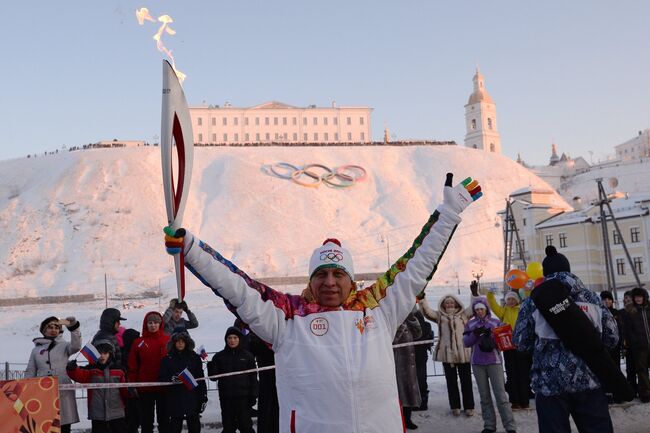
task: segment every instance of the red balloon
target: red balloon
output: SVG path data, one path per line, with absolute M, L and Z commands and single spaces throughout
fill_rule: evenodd
M 536 279 L 534 283 L 534 287 L 536 287 L 545 281 L 545 277 L 541 277 L 537 279 Z
M 525 286 L 525 285 L 528 280 L 528 275 L 524 271 L 513 269 L 508 272 L 505 277 L 505 281 L 508 286 L 513 289 L 519 289 Z

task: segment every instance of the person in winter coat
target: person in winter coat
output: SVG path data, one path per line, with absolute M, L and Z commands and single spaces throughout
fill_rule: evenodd
M 416 429 L 419 427 L 411 421 L 411 416 L 412 408 L 418 408 L 421 404 L 421 399 L 417 377 L 417 370 L 414 346 L 408 345 L 394 348 L 395 366 L 399 399 L 402 405 L 405 427 L 408 429 Z M 395 345 L 407 343 L 411 343 L 420 337 L 422 332 L 419 322 L 412 312 L 398 328 L 393 343 Z
M 140 425 L 139 405 L 137 391 L 133 388 L 127 388 L 128 392 L 125 409 L 125 415 L 127 426 L 127 433 L 138 433 Z M 125 329 L 122 335 L 123 346 L 121 348 L 121 357 L 122 367 L 125 372 L 128 371 L 128 361 L 131 348 L 134 341 L 140 337 L 140 332 L 134 329 L 130 328 L 129 329 Z
M 610 312 L 612 316 L 616 322 L 619 333 L 619 340 L 616 346 L 612 348 L 609 352 L 616 365 L 620 368 L 621 353 L 621 349 L 624 338 L 623 337 L 623 329 L 622 316 L 618 309 L 614 308 L 614 298 L 612 292 L 608 291 L 601 291 L 600 294 L 600 298 L 604 305 Z
M 528 353 L 515 350 L 507 350 L 503 352 L 506 375 L 507 376 L 506 387 L 513 410 L 529 408 L 530 386 L 530 371 L 532 359 Z M 488 305 L 492 312 L 502 323 L 509 324 L 514 332 L 515 327 L 520 308 L 520 296 L 514 291 L 508 291 L 505 295 L 505 305 L 501 306 L 497 301 L 495 295 L 496 287 L 491 287 L 487 294 L 487 299 Z
M 431 324 L 424 318 L 424 316 L 418 308 L 413 314 L 418 321 L 422 330 L 421 336 L 416 341 L 423 343 L 414 346 L 417 375 L 417 377 L 421 399 L 421 406 L 412 410 L 423 411 L 428 409 L 428 396 L 427 371 L 427 363 L 430 351 L 433 346 L 434 334 Z M 425 340 L 430 343 L 424 344 Z M 423 297 L 424 290 L 420 296 Z
M 169 433 L 181 433 L 183 425 L 183 419 L 186 419 L 188 433 L 201 433 L 200 415 L 203 411 L 208 400 L 205 380 L 197 380 L 198 386 L 190 391 L 184 384 L 164 388 L 167 399 L 168 414 L 170 418 Z M 167 345 L 167 354 L 162 360 L 159 375 L 159 380 L 169 382 L 174 380 L 186 368 L 196 380 L 204 377 L 201 357 L 194 351 L 195 343 L 184 328 L 179 328 L 172 335 Z
M 460 416 L 461 399 L 462 392 L 462 406 L 467 416 L 473 416 L 475 405 L 473 393 L 471 374 L 471 350 L 465 347 L 463 341 L 463 334 L 467 323 L 472 314 L 471 306 L 465 309 L 461 300 L 452 294 L 448 294 L 441 297 L 437 310 L 432 310 L 425 298 L 420 301 L 420 309 L 426 318 L 438 324 L 438 341 L 434 351 L 434 360 L 443 364 L 450 408 L 454 416 Z M 460 380 L 461 391 L 459 394 L 458 380 Z
M 635 365 L 635 369 L 638 379 L 638 393 L 640 400 L 644 403 L 650 402 L 650 382 L 648 374 L 648 369 L 650 366 L 650 306 L 648 300 L 648 293 L 646 289 L 640 288 L 635 288 L 630 292 L 634 302 L 626 307 L 625 326 L 625 338 L 630 349 L 634 350 Z
M 88 417 L 92 425 L 92 433 L 119 433 L 126 432 L 125 405 L 127 393 L 126 388 L 99 388 L 88 390 L 87 404 L 88 408 Z M 114 362 L 114 354 L 117 349 L 109 340 L 96 340 L 95 346 L 100 355 L 96 363 L 79 368 L 74 360 L 69 362 L 67 366 L 68 375 L 74 380 L 81 383 L 126 383 L 124 371 L 120 365 Z
M 258 386 L 258 398 L 257 433 L 279 433 L 279 406 L 276 385 L 275 369 L 271 369 L 258 372 L 259 381 Z M 273 350 L 269 346 L 269 345 L 252 332 L 248 333 L 249 347 L 249 351 L 254 355 L 258 368 L 266 367 L 275 365 L 275 358 Z
M 158 382 L 161 361 L 167 353 L 167 344 L 170 337 L 164 333 L 161 314 L 155 311 L 147 313 L 143 321 L 142 336 L 134 341 L 129 355 L 127 376 L 129 382 Z M 153 433 L 154 408 L 158 425 L 158 433 L 168 433 L 168 416 L 164 392 L 158 387 L 138 387 L 137 391 L 139 396 L 141 429 L 142 433 Z
M 484 428 L 481 433 L 496 433 L 496 416 L 490 391 L 490 387 L 494 395 L 503 426 L 508 433 L 516 433 L 516 426 L 512 412 L 505 390 L 501 356 L 492 333 L 493 329 L 501 325 L 500 321 L 492 316 L 485 298 L 478 298 L 473 301 L 472 307 L 474 314 L 465 327 L 464 338 L 464 346 L 472 348 L 471 361 L 477 385 L 479 391 Z
M 630 346 L 627 340 L 627 334 L 626 330 L 628 325 L 628 307 L 633 305 L 634 302 L 631 294 L 631 290 L 624 292 L 623 303 L 623 308 L 619 310 L 619 316 L 621 319 L 619 331 L 619 335 L 622 335 L 623 340 L 620 344 L 624 352 L 626 368 L 625 374 L 627 380 L 634 392 L 634 396 L 638 396 L 638 379 L 636 369 L 634 351 Z
M 79 322 L 73 317 L 68 317 L 64 320 L 60 320 L 56 317 L 50 316 L 42 321 L 39 328 L 42 336 L 34 339 L 35 348 L 32 350 L 25 373 L 26 378 L 49 376 L 57 376 L 60 384 L 67 384 L 71 383 L 66 371 L 66 367 L 69 357 L 79 351 L 81 347 L 81 335 Z M 70 433 L 72 423 L 77 423 L 79 419 L 74 390 L 68 390 L 59 392 L 61 428 L 61 433 Z M 71 341 L 66 341 L 63 337 L 63 325 L 71 332 Z
M 199 323 L 194 313 L 190 311 L 185 300 L 178 303 L 178 299 L 171 299 L 169 306 L 163 314 L 164 330 L 168 335 L 172 335 L 172 333 L 179 329 L 183 329 L 187 330 L 197 328 Z M 188 319 L 184 319 L 182 316 L 184 311 L 187 315 Z
M 234 433 L 237 429 L 242 433 L 254 433 L 251 416 L 250 407 L 254 404 L 257 397 L 257 374 L 254 372 L 245 374 L 234 375 L 212 380 L 218 382 L 218 388 L 223 428 L 222 433 Z M 240 342 L 243 337 L 242 331 L 235 327 L 229 327 L 224 337 L 226 344 L 224 350 L 216 353 L 208 364 L 208 372 L 209 376 L 252 369 L 256 368 L 254 357 L 251 353 L 240 347 Z
M 588 367 L 584 360 L 568 350 L 538 310 L 532 298 L 527 298 L 522 303 L 515 329 L 513 341 L 518 350 L 532 352 L 533 358 L 531 373 L 531 381 L 535 396 L 539 433 L 567 433 L 571 431 L 569 417 L 572 417 L 579 431 L 613 432 L 613 428 L 609 412 L 608 401 L 600 381 Z M 587 316 L 601 334 L 603 343 L 607 347 L 614 347 L 618 340 L 618 331 L 615 321 L 596 293 L 587 289 L 579 278 L 570 272 L 570 265 L 567 258 L 550 245 L 546 250 L 547 256 L 542 262 L 545 282 L 557 281 L 570 290 L 569 296 Z
M 99 330 L 94 336 L 91 342 L 94 346 L 97 341 L 106 340 L 110 341 L 113 346 L 117 348 L 121 348 L 117 336 L 122 321 L 127 319 L 121 317 L 121 312 L 115 308 L 106 308 L 101 314 L 100 319 Z M 121 358 L 121 351 L 116 349 L 114 356 L 114 362 L 121 365 L 123 362 Z
M 275 353 L 278 396 L 280 404 L 280 432 L 287 433 L 292 429 L 322 433 L 399 431 L 403 424 L 397 393 L 392 343 L 396 330 L 412 310 L 416 295 L 421 292 L 437 268 L 441 257 L 456 227 L 461 222 L 460 213 L 482 195 L 478 182 L 470 179 L 453 187 L 453 174 L 448 173 L 443 194 L 443 202 L 431 216 L 409 250 L 369 288 L 356 290 L 352 257 L 337 239 L 328 239 L 312 253 L 308 268 L 309 286 L 314 303 L 298 295 L 284 294 L 254 280 L 212 248 L 183 229 L 165 228 L 167 253 L 184 254 L 186 266 L 250 326 L 252 331 L 272 345 Z

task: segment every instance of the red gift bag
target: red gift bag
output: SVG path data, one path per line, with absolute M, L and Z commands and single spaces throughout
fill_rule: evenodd
M 513 331 L 511 325 L 505 323 L 505 325 L 497 327 L 493 329 L 493 334 L 494 334 L 498 349 L 502 351 L 514 350 L 516 348 L 512 341 Z

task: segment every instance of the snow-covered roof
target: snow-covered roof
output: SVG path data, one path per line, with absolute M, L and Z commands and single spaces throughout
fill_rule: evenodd
M 558 214 L 536 225 L 538 229 L 588 222 L 598 223 L 601 219 L 599 210 L 597 204 L 593 204 L 580 210 Z M 645 215 L 649 213 L 648 207 L 639 204 L 639 199 L 630 197 L 618 198 L 611 200 L 610 205 L 615 217 L 619 219 Z M 650 201 L 650 194 L 646 194 L 641 197 Z

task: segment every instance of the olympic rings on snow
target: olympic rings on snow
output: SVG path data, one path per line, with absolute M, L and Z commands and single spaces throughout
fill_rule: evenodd
M 278 162 L 267 167 L 273 175 L 282 179 L 290 180 L 299 185 L 306 187 L 315 188 L 319 187 L 321 183 L 328 187 L 340 189 L 351 187 L 357 182 L 364 181 L 367 177 L 367 173 L 365 169 L 358 165 L 344 165 L 333 169 L 321 164 L 310 164 L 300 167 L 284 162 Z

